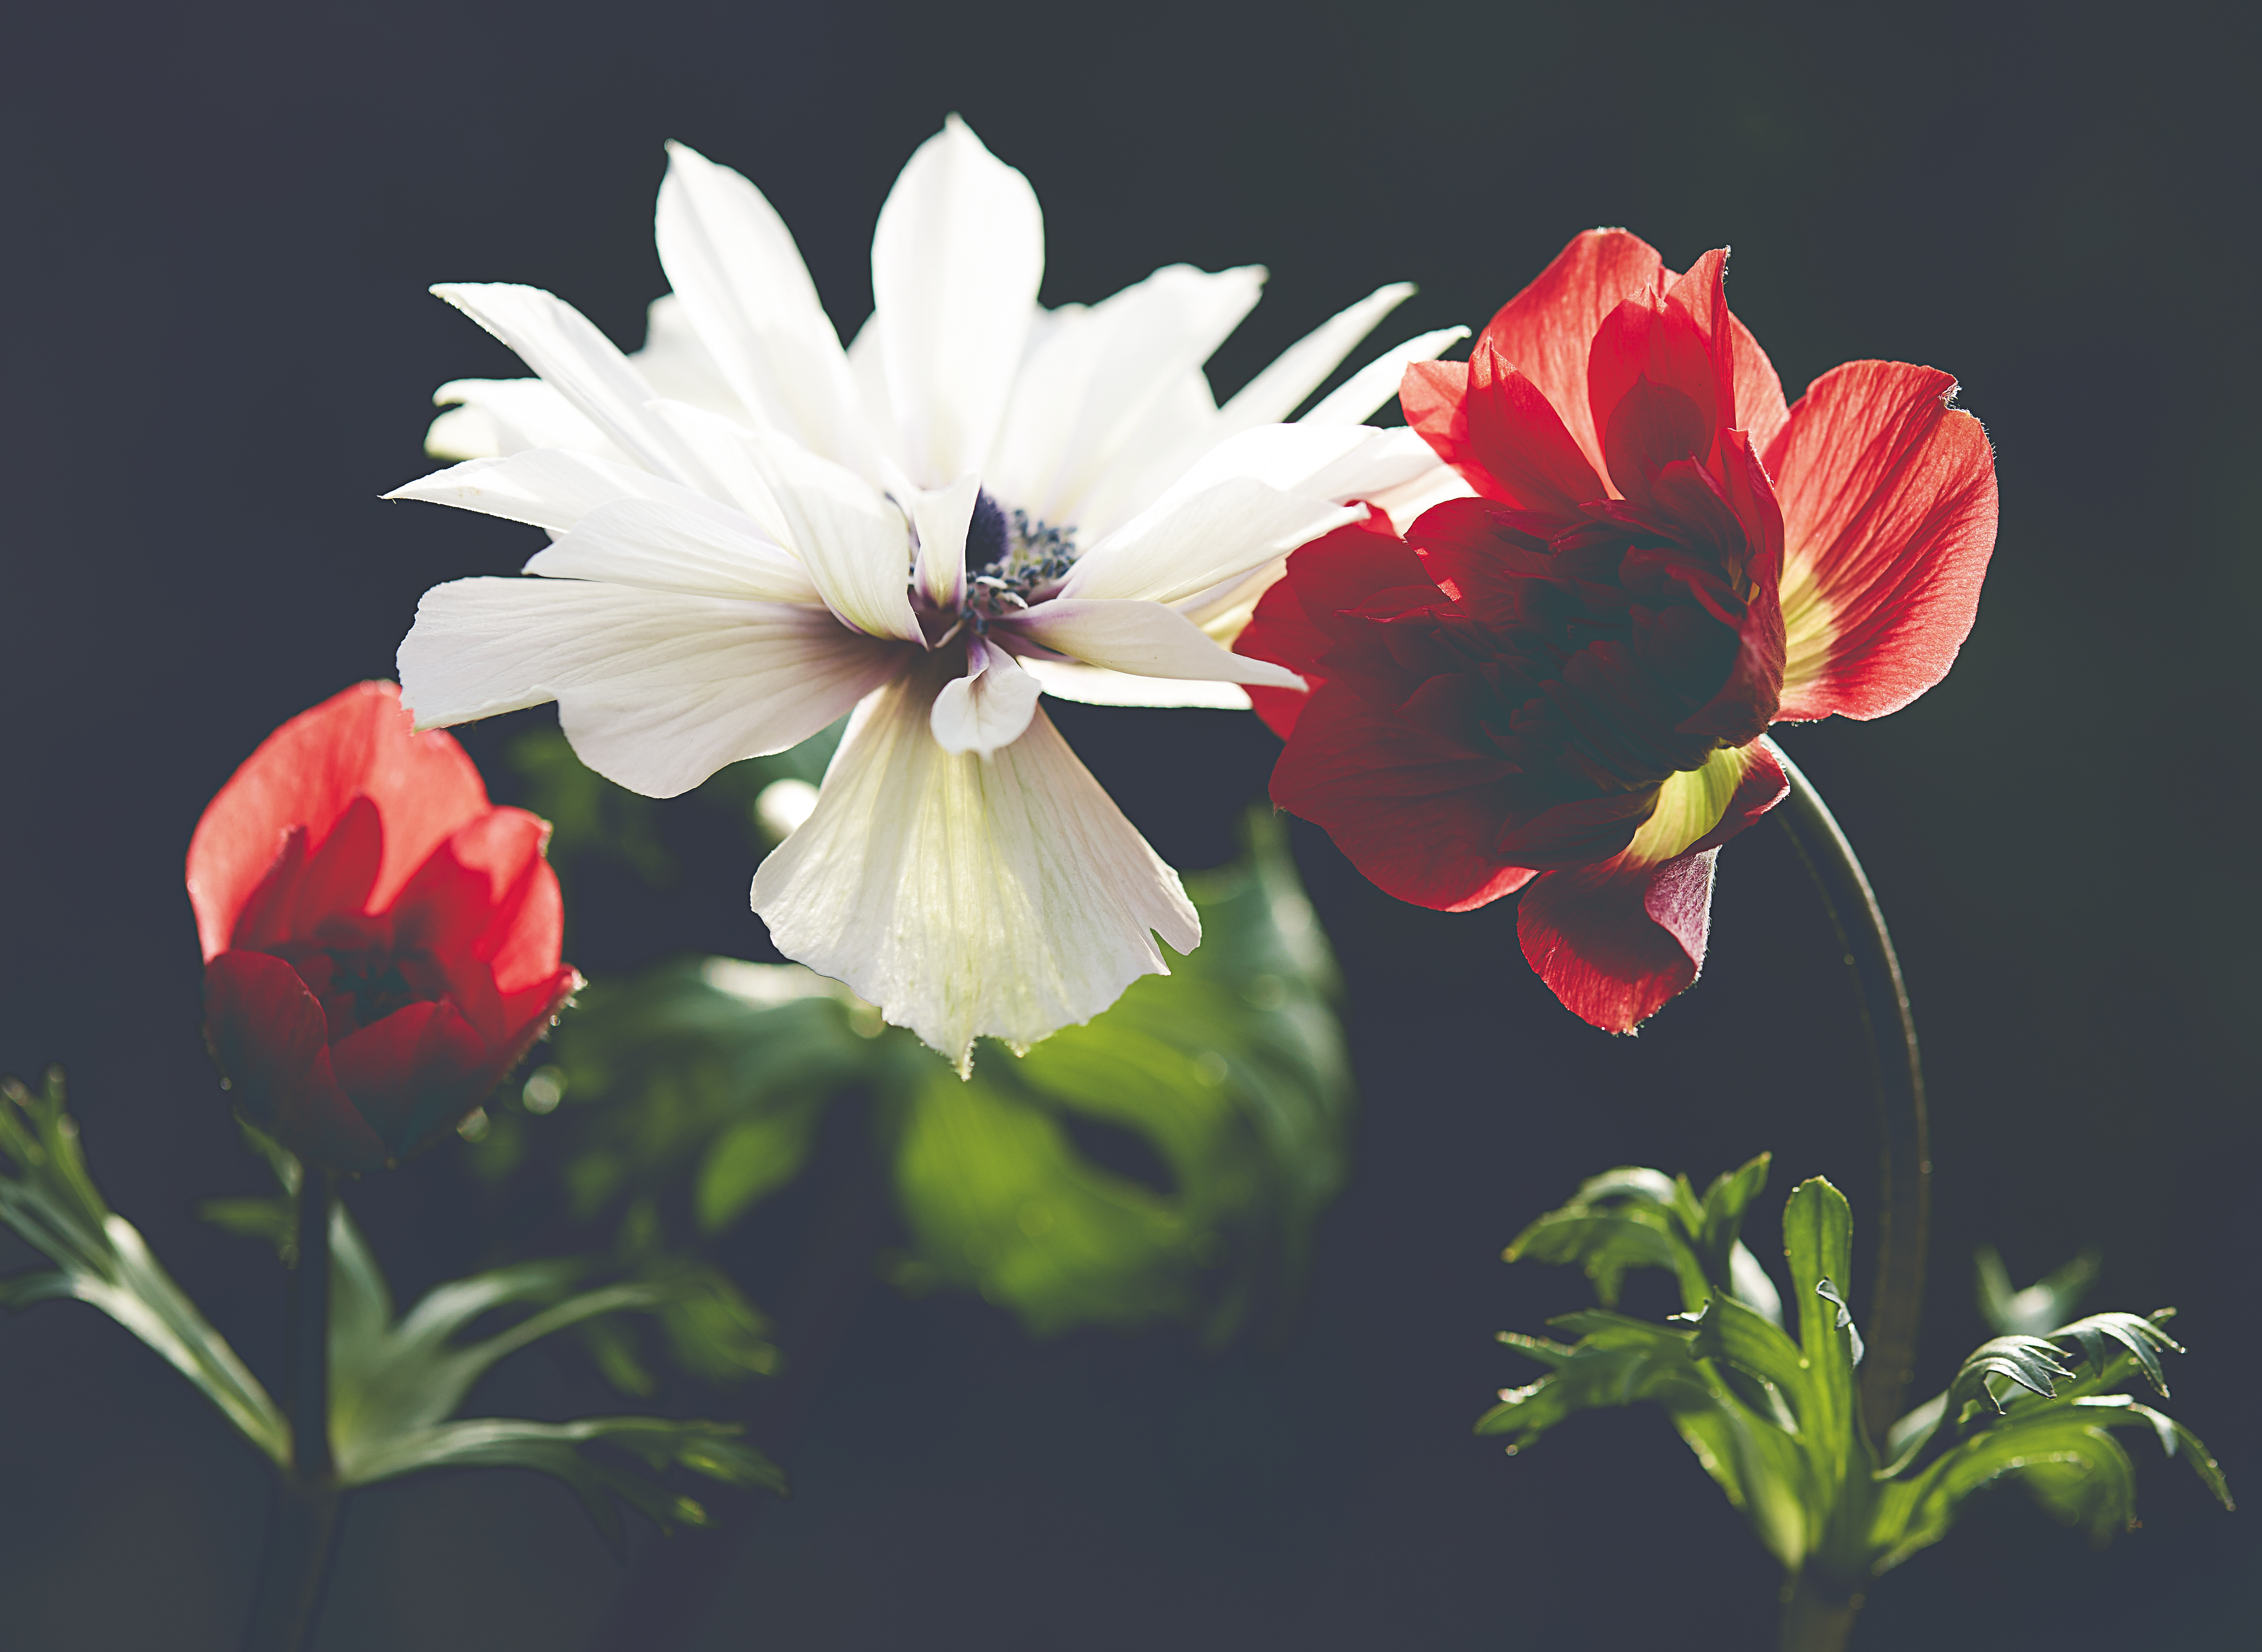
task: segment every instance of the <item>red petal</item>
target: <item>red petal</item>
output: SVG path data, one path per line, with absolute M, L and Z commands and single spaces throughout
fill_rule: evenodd
M 302 1158 L 341 1170 L 361 1170 L 380 1167 L 386 1156 L 384 1146 L 335 1080 L 327 1044 L 328 1027 L 321 1005 L 286 961 L 265 953 L 230 951 L 207 963 L 205 992 L 207 1037 L 237 1103 L 252 1121 Z
M 1683 732 L 1709 733 L 1728 743 L 1741 744 L 1756 738 L 1778 715 L 1784 674 L 1785 634 L 1780 603 L 1780 571 L 1783 555 L 1784 530 L 1780 506 L 1747 436 L 1722 456 L 1726 498 L 1744 532 L 1750 557 L 1747 570 L 1753 588 L 1739 631 L 1738 657 L 1724 686 L 1703 709 L 1681 725 Z M 1723 439 L 1743 435 L 1731 431 Z
M 1430 362 L 1410 363 L 1401 377 L 1400 405 L 1408 421 L 1444 463 L 1452 467 L 1478 493 L 1490 497 L 1505 495 L 1505 486 L 1486 469 L 1477 455 L 1470 430 L 1467 404 L 1470 366 L 1466 362 Z
M 1236 653 L 1279 664 L 1305 676 L 1315 689 L 1327 677 L 1322 663 L 1339 636 L 1335 615 L 1365 607 L 1378 591 L 1429 582 L 1421 560 L 1389 528 L 1387 518 L 1377 511 L 1364 521 L 1337 529 L 1295 550 L 1289 558 L 1286 575 L 1266 590 L 1233 648 Z M 1251 686 L 1248 690 L 1253 707 L 1277 736 L 1287 739 L 1308 696 L 1305 692 Z
M 1604 468 L 1602 448 L 1589 408 L 1588 374 L 1590 346 L 1604 319 L 1625 299 L 1638 293 L 1660 293 L 1665 269 L 1656 250 L 1623 229 L 1599 229 L 1581 233 L 1528 286 L 1495 315 L 1480 339 L 1498 358 L 1521 372 L 1560 414 L 1569 435 L 1596 471 Z
M 330 1047 L 330 1062 L 338 1084 L 385 1145 L 388 1159 L 400 1160 L 469 1113 L 497 1083 L 507 1064 L 449 1000 L 409 1004 Z
M 489 806 L 477 770 L 453 739 L 441 731 L 414 736 L 393 683 L 358 684 L 287 722 L 268 737 L 216 795 L 198 822 L 187 860 L 188 884 L 207 959 L 227 947 L 239 912 L 277 858 L 286 833 L 295 825 L 306 828 L 310 850 L 319 851 L 357 794 L 371 797 L 383 822 L 383 858 L 368 899 L 372 908 L 383 906 L 440 841 Z
M 1642 293 L 1631 296 L 1605 316 L 1594 334 L 1588 358 L 1587 396 L 1611 479 L 1629 498 L 1638 497 L 1648 477 L 1676 459 L 1709 459 L 1717 431 L 1733 419 L 1733 373 L 1721 279 L 1725 255 L 1710 253 L 1666 294 Z M 1646 393 L 1632 395 L 1646 381 Z
M 1488 335 L 1480 340 L 1471 359 L 1466 408 L 1470 441 L 1475 461 L 1490 485 L 1479 483 L 1475 472 L 1465 467 L 1464 473 L 1482 495 L 1557 518 L 1575 519 L 1584 503 L 1604 497 L 1607 489 L 1566 426 L 1563 418 L 1534 382 L 1499 354 Z
M 1719 846 L 1770 809 L 1788 793 L 1788 777 L 1764 739 L 1746 749 L 1751 759 L 1719 824 L 1703 838 L 1662 863 L 1641 863 L 1626 855 L 1593 866 L 1548 872 L 1523 894 L 1518 916 L 1518 936 L 1529 963 L 1566 1006 L 1591 1024 L 1613 1033 L 1629 1032 L 1696 980 L 1705 955 L 1714 861 Z
M 1329 684 L 1313 693 L 1272 775 L 1271 796 L 1278 806 L 1319 823 L 1368 879 L 1398 899 L 1437 909 L 1459 911 L 1480 906 L 1523 887 L 1533 875 L 1530 870 L 1502 864 L 1488 851 L 1509 810 L 1499 784 L 1510 772 L 1506 763 L 1475 758 L 1399 720 L 1378 715 L 1342 684 Z
M 1748 432 L 1754 449 L 1765 455 L 1788 420 L 1788 409 L 1778 374 L 1752 332 L 1731 312 L 1730 322 L 1735 389 L 1735 416 L 1733 421 Z
M 1768 456 L 1786 519 L 1785 582 L 1795 589 L 1810 574 L 1830 617 L 1819 658 L 1801 650 L 1790 660 L 1783 718 L 1877 717 L 1905 706 L 1945 676 L 1971 627 L 1996 531 L 1998 506 L 1992 454 L 1978 420 L 1948 405 L 1956 387 L 1951 376 L 1928 368 L 1887 362 L 1855 362 L 1835 369 L 1809 387 Z

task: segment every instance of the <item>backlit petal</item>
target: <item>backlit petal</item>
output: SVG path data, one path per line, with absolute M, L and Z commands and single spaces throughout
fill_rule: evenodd
M 1997 528 L 1998 501 L 1992 450 L 1977 419 L 1950 406 L 1956 386 L 1949 375 L 1927 368 L 1886 362 L 1855 362 L 1837 368 L 1811 385 L 1767 457 L 1783 506 L 1786 542 L 1783 605 L 1788 643 L 1782 718 L 1878 717 L 1906 705 L 1945 676 L 1972 626 Z
M 679 594 L 586 580 L 480 578 L 454 582 L 427 592 L 399 655 L 406 699 L 425 728 L 449 725 L 558 700 L 561 726 L 585 764 L 619 784 L 650 796 L 676 796 L 731 761 L 783 750 L 827 725 L 904 664 L 905 649 L 847 630 L 823 609 Z
M 490 807 L 478 771 L 452 737 L 415 735 L 393 684 L 366 681 L 286 722 L 270 736 L 216 794 L 198 823 L 187 859 L 187 882 L 206 959 L 227 949 L 240 911 L 272 866 L 293 827 L 305 829 L 306 850 L 317 854 L 358 796 L 373 801 L 382 825 L 382 858 L 367 895 L 372 909 L 382 908 L 438 843 Z
M 1249 694 L 1237 684 L 1213 680 L 1151 678 L 1108 670 L 1077 662 L 1030 657 L 1022 660 L 1023 670 L 1039 682 L 1044 693 L 1058 699 L 1090 704 L 1173 708 L 1206 708 L 1246 712 L 1252 706 Z
M 1228 652 L 1179 612 L 1152 601 L 1063 598 L 1038 604 L 1029 611 L 997 622 L 992 630 L 1031 642 L 1087 664 L 1138 676 L 1250 683 L 1286 689 L 1301 688 L 1303 679 L 1279 664 Z
M 996 159 L 955 115 L 913 154 L 881 210 L 872 248 L 874 298 L 886 324 L 880 338 L 902 463 L 914 484 L 934 488 L 984 466 L 1012 389 L 1043 270 L 1042 219 L 1035 196 L 1023 175 Z
M 1190 495 L 1161 500 L 1085 552 L 1063 583 L 1062 595 L 1085 598 L 1127 598 L 1168 603 L 1192 596 L 1252 571 L 1277 557 L 1361 514 L 1358 510 L 1333 506 L 1323 499 L 1286 493 L 1250 478 L 1236 477 Z
M 564 449 L 537 449 L 501 457 L 475 458 L 410 482 L 384 495 L 385 499 L 438 503 L 537 526 L 558 535 L 573 529 L 592 509 L 625 499 L 674 499 L 680 502 L 703 501 L 704 496 L 624 463 Z
M 525 565 L 525 571 L 551 578 L 607 581 L 640 588 L 768 602 L 817 604 L 820 600 L 807 567 L 762 535 L 753 521 L 721 506 L 658 499 L 624 499 L 599 507 Z
M 962 602 L 965 587 L 965 547 L 969 526 L 980 493 L 980 479 L 971 473 L 939 490 L 915 490 L 906 504 L 918 539 L 912 582 L 931 603 L 946 611 L 955 610 Z
M 760 866 L 752 899 L 781 952 L 842 981 L 968 1071 L 975 1037 L 987 1034 L 1022 1047 L 1104 1010 L 1140 974 L 1168 973 L 1154 934 L 1183 953 L 1199 943 L 1199 923 L 1174 873 L 1149 849 L 1038 710 L 1022 738 L 987 758 L 946 753 L 931 736 L 928 716 L 942 673 L 932 664 L 891 685 L 861 707 L 828 772 L 816 812 Z
M 205 1026 L 216 1058 L 236 1102 L 252 1121 L 305 1158 L 345 1170 L 375 1169 L 387 1159 L 387 1148 L 336 1082 L 330 1064 L 327 1021 L 320 1004 L 289 964 L 278 957 L 251 952 L 226 952 L 208 960 L 205 985 Z
M 770 431 L 746 432 L 743 449 L 760 471 L 790 535 L 789 548 L 801 558 L 827 606 L 846 624 L 870 636 L 922 643 L 924 638 L 908 596 L 912 553 L 909 522 L 899 507 L 854 472 L 809 452 L 790 439 Z
M 1395 283 L 1383 287 L 1330 318 L 1264 368 L 1221 408 L 1229 430 L 1286 420 L 1383 319 L 1416 291 L 1411 283 Z M 1395 391 L 1396 373 L 1390 377 L 1389 391 Z M 1359 422 L 1367 415 L 1364 413 L 1345 422 Z
M 561 448 L 596 453 L 627 463 L 630 456 L 562 395 L 538 377 L 508 379 L 458 379 L 442 385 L 434 394 L 435 404 L 446 408 L 429 427 L 425 450 L 434 457 L 456 460 L 500 456 L 533 448 Z
M 1264 272 L 1254 267 L 1210 273 L 1180 265 L 1167 267 L 1095 305 L 1050 312 L 1016 380 L 1013 397 L 984 476 L 996 495 L 1051 523 L 1080 522 L 1096 485 L 1122 466 L 1126 441 L 1159 399 L 1198 370 L 1258 300 Z
M 656 214 L 656 240 L 669 282 L 731 389 L 758 419 L 793 437 L 813 452 L 860 470 L 865 470 L 867 440 L 845 354 L 789 232 L 759 190 L 738 173 L 710 162 L 682 144 L 672 143 Z
M 1315 426 L 1361 424 L 1397 397 L 1406 368 L 1415 363 L 1430 361 L 1457 342 L 1470 336 L 1470 328 L 1459 326 L 1421 334 L 1387 350 L 1354 373 L 1304 414 L 1298 423 Z

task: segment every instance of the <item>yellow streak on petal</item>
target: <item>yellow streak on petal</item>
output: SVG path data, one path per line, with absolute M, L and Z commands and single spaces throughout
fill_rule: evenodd
M 1629 865 L 1653 865 L 1674 858 L 1718 825 L 1751 760 L 1748 747 L 1716 750 L 1699 770 L 1674 772 L 1660 787 L 1657 806 L 1621 858 Z
M 1785 628 L 1785 661 L 1782 701 L 1795 707 L 1824 674 L 1837 638 L 1837 607 L 1820 591 L 1811 558 L 1788 557 L 1779 595 Z

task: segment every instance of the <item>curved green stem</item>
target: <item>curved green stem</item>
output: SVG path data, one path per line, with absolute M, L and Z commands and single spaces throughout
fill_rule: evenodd
M 1787 757 L 1780 758 L 1792 788 L 1783 806 L 1776 811 L 1823 896 L 1855 984 L 1859 1014 L 1869 1052 L 1881 1130 L 1881 1198 L 1877 1215 L 1877 1281 L 1862 1327 L 1869 1347 L 1859 1383 L 1863 1417 L 1872 1440 L 1882 1440 L 1898 1411 L 1913 1363 L 1924 1282 L 1931 1168 L 1924 1086 L 1913 1022 L 1897 958 L 1880 907 L 1850 844 L 1812 785 Z
M 1849 1596 L 1819 1585 L 1804 1573 L 1787 1587 L 1779 1623 L 1779 1652 L 1844 1652 L 1861 1602 L 1860 1596 Z
M 288 1304 L 292 1462 L 277 1486 L 270 1532 L 244 1645 L 246 1652 L 301 1652 L 311 1641 L 333 1546 L 339 1498 L 328 1428 L 328 1346 L 330 1241 L 335 1188 L 333 1173 L 309 1166 L 302 1168 Z

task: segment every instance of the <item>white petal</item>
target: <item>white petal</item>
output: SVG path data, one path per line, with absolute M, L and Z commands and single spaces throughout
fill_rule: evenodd
M 1250 571 L 1360 514 L 1320 499 L 1292 495 L 1248 478 L 1233 478 L 1185 497 L 1167 497 L 1084 554 L 1063 585 L 1063 597 L 1136 599 L 1167 603 L 1192 596 Z
M 1142 707 L 1214 708 L 1245 712 L 1251 707 L 1246 693 L 1235 684 L 1213 681 L 1145 678 L 1103 669 L 1072 661 L 1024 658 L 1023 670 L 1038 679 L 1047 695 L 1088 704 Z
M 703 342 L 681 299 L 671 292 L 648 305 L 646 342 L 628 358 L 658 397 L 696 406 L 746 424 L 754 422 L 754 416 L 731 387 L 713 356 Z
M 846 468 L 812 454 L 789 437 L 769 430 L 737 433 L 742 453 L 759 474 L 778 509 L 789 546 L 807 567 L 826 605 L 846 623 L 869 635 L 923 643 L 923 636 L 908 597 L 912 553 L 910 527 L 902 511 L 875 487 Z
M 969 523 L 980 493 L 979 478 L 970 472 L 942 490 L 914 490 L 906 504 L 918 539 L 913 583 L 935 606 L 954 611 L 962 604 L 965 585 L 965 546 Z
M 558 700 L 561 726 L 583 761 L 605 777 L 648 796 L 676 796 L 731 761 L 784 750 L 824 728 L 908 662 L 907 650 L 849 632 L 823 609 L 684 595 L 582 580 L 475 578 L 428 591 L 397 658 L 404 698 L 421 728 L 443 727 Z
M 1180 613 L 1153 601 L 1062 598 L 1039 603 L 1028 612 L 998 622 L 997 628 L 1087 664 L 1138 676 L 1237 682 L 1300 690 L 1307 686 L 1300 677 L 1272 663 L 1231 654 Z
M 760 866 L 752 899 L 781 952 L 842 981 L 968 1071 L 975 1037 L 989 1034 L 1021 1048 L 1106 1009 L 1138 975 L 1168 972 L 1151 931 L 1183 953 L 1199 943 L 1199 923 L 1174 873 L 1148 847 L 1040 711 L 1021 739 L 987 758 L 945 753 L 929 733 L 929 710 L 940 673 L 930 668 L 892 684 L 861 707 L 829 770 L 816 813 Z
M 964 674 L 947 681 L 936 697 L 929 720 L 935 741 L 948 753 L 988 755 L 1021 737 L 1034 714 L 1042 688 L 1010 654 L 986 641 L 978 641 L 968 650 L 968 668 Z
M 656 473 L 699 486 L 698 472 L 666 427 L 645 410 L 654 392 L 624 356 L 578 312 L 543 290 L 500 283 L 436 285 L 431 291 L 462 311 L 519 355 L 551 388 L 637 463 Z
M 955 114 L 941 133 L 920 146 L 904 169 L 880 212 L 872 252 L 875 310 L 886 318 L 880 341 L 904 468 L 918 485 L 935 487 L 983 466 L 1012 386 L 1043 269 L 1042 219 L 1034 193 L 1020 173 L 998 161 Z
M 1416 290 L 1410 283 L 1387 284 L 1335 316 L 1283 353 L 1223 406 L 1228 428 L 1235 430 L 1286 420 L 1380 322 Z
M 507 457 L 473 459 L 413 481 L 385 494 L 383 498 L 438 503 L 538 526 L 555 533 L 567 532 L 592 510 L 623 499 L 674 496 L 685 500 L 702 497 L 630 465 L 578 451 L 543 449 L 515 453 Z
M 540 378 L 459 379 L 442 385 L 434 394 L 435 404 L 450 409 L 435 419 L 427 434 L 426 450 L 435 457 L 459 459 L 502 456 L 531 448 L 560 448 L 595 452 L 623 460 L 628 457 L 599 427 Z
M 674 290 L 729 385 L 760 420 L 796 438 L 812 451 L 863 472 L 868 444 L 846 359 L 789 232 L 759 190 L 738 173 L 711 162 L 681 144 L 670 143 L 668 171 L 659 197 L 655 231 L 660 260 Z
M 1250 478 L 1283 492 L 1344 502 L 1401 485 L 1436 469 L 1441 462 L 1417 434 L 1404 427 L 1384 429 L 1360 425 L 1322 426 L 1300 423 L 1261 426 L 1233 435 L 1204 456 L 1163 493 L 1159 506 L 1192 497 L 1230 478 Z
M 771 468 L 761 456 L 748 424 L 682 402 L 662 399 L 648 404 L 648 412 L 666 426 L 696 461 L 715 497 L 726 500 L 757 523 L 767 536 L 781 543 L 791 543 L 793 527 L 770 485 Z
M 1260 296 L 1265 271 L 1252 266 L 1213 274 L 1180 265 L 1167 267 L 1085 311 L 1055 315 L 1019 376 L 1010 409 L 983 477 L 994 493 L 1049 523 L 1082 525 L 1084 502 L 1098 484 L 1126 457 L 1121 449 L 1158 401 L 1192 378 L 1204 412 L 1214 406 L 1198 370 L 1246 315 Z
M 1470 334 L 1467 327 L 1456 327 L 1423 334 L 1398 345 L 1363 367 L 1318 403 L 1298 422 L 1314 425 L 1353 425 L 1362 423 L 1396 397 L 1407 364 L 1435 359 L 1443 350 Z
M 1367 496 L 1368 501 L 1388 514 L 1394 531 L 1403 535 L 1426 510 L 1447 499 L 1473 497 L 1475 491 L 1453 469 L 1442 463 L 1395 487 L 1377 490 Z
M 598 507 L 525 565 L 525 572 L 557 578 L 609 581 L 645 589 L 760 601 L 815 605 L 822 600 L 805 566 L 761 533 L 753 521 L 718 506 L 688 507 L 677 501 L 625 499 Z

